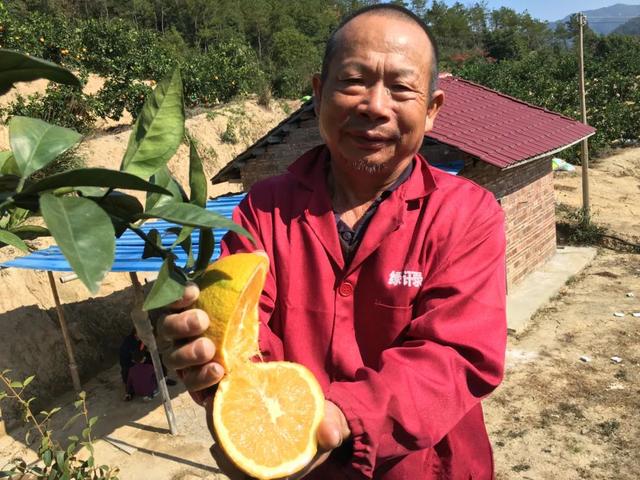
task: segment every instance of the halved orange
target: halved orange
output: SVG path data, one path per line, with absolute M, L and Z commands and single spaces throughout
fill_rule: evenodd
M 213 404 L 213 421 L 219 443 L 229 458 L 244 472 L 257 479 L 274 479 L 288 476 L 304 468 L 313 458 L 317 450 L 316 432 L 324 413 L 324 395 L 314 375 L 303 365 L 288 362 L 253 363 L 234 371 L 220 382 Z
M 213 426 L 221 447 L 239 469 L 257 479 L 270 479 L 288 476 L 304 468 L 313 458 L 317 450 L 316 434 L 324 413 L 324 394 L 314 375 L 304 366 L 289 362 L 252 363 L 251 359 L 258 353 L 258 305 L 268 269 L 268 258 L 264 252 L 231 254 L 211 264 L 199 282 L 201 293 L 194 306 L 207 312 L 211 324 L 204 335 L 211 339 L 217 348 L 214 360 L 222 364 L 226 372 L 215 394 L 213 408 Z
M 198 281 L 200 294 L 193 307 L 205 310 L 210 320 L 210 326 L 204 335 L 212 340 L 217 349 L 214 361 L 219 363 L 228 371 L 233 370 L 233 363 L 246 362 L 258 353 L 258 304 L 265 280 L 269 264 L 268 258 L 264 252 L 240 253 L 224 257 L 209 265 L 205 273 Z

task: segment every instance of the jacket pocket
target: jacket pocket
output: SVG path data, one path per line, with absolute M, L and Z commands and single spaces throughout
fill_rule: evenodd
M 361 353 L 363 361 L 367 367 L 378 369 L 380 358 L 385 349 L 389 348 L 401 342 L 405 331 L 411 321 L 412 313 L 412 306 L 406 306 L 388 305 L 376 302 L 366 311 L 356 315 L 355 328 L 356 337 Z

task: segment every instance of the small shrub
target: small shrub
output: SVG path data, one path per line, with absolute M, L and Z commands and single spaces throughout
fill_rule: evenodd
M 228 122 L 225 130 L 222 134 L 220 138 L 223 143 L 234 144 L 235 146 L 239 141 L 239 136 L 238 136 L 236 120 L 232 117 Z
M 147 96 L 152 90 L 149 86 L 139 81 L 128 78 L 116 76 L 107 79 L 102 89 L 96 94 L 95 103 L 95 110 L 97 115 L 102 118 L 109 118 L 116 121 L 122 117 L 125 109 L 130 113 L 135 121 L 140 112 Z
M 53 432 L 50 427 L 51 418 L 62 408 L 56 407 L 51 410 L 34 414 L 30 406 L 35 398 L 25 399 L 25 390 L 35 377 L 29 377 L 22 381 L 15 381 L 8 377 L 9 371 L 0 372 L 0 400 L 9 399 L 19 404 L 23 411 L 23 418 L 28 427 L 25 440 L 27 444 L 31 444 L 33 435 L 37 435 L 40 441 L 37 453 L 40 461 L 35 464 L 30 464 L 21 458 L 11 458 L 0 473 L 0 478 L 40 480 L 62 479 L 85 480 L 117 480 L 118 469 L 106 466 L 96 466 L 95 461 L 92 434 L 92 429 L 99 417 L 90 417 L 87 408 L 85 392 L 81 392 L 74 405 L 78 412 L 67 422 L 67 426 L 81 418 L 85 423 L 80 437 L 74 436 L 68 437 L 69 443 L 64 446 L 53 439 Z M 87 449 L 89 455 L 84 461 L 78 457 L 78 452 L 83 447 Z
M 7 107 L 0 109 L 0 116 L 5 123 L 12 116 L 17 115 L 38 118 L 49 123 L 73 129 L 81 133 L 87 133 L 93 130 L 96 118 L 94 98 L 86 95 L 80 90 L 71 86 L 51 84 L 47 87 L 45 95 L 35 94 L 26 98 L 19 95 L 14 102 Z
M 273 96 L 272 92 L 271 87 L 266 81 L 259 86 L 258 93 L 257 101 L 258 105 L 259 105 L 267 109 L 270 109 Z
M 571 244 L 584 245 L 601 245 L 606 232 L 605 228 L 594 223 L 592 214 L 588 214 L 583 208 L 573 208 L 562 204 L 558 206 L 557 211 L 559 218 L 558 226 L 566 240 Z
M 42 169 L 35 172 L 30 176 L 30 181 L 37 181 L 54 174 L 66 171 L 85 167 L 86 159 L 78 154 L 77 147 L 69 150 L 60 155 L 51 163 Z

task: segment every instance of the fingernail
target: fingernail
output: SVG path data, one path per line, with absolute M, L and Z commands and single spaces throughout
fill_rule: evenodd
M 199 312 L 197 310 L 193 310 L 195 311 L 192 311 L 187 321 L 187 324 L 190 331 L 197 330 L 199 330 L 201 324 L 199 316 Z
M 223 371 L 220 365 L 216 364 L 212 364 L 211 366 L 210 364 L 210 370 L 213 375 L 217 378 L 218 378 L 222 377 L 223 373 Z
M 210 350 L 209 346 L 205 341 L 205 339 L 201 339 L 197 341 L 195 348 L 195 352 L 198 358 L 200 359 L 204 359 L 210 356 Z

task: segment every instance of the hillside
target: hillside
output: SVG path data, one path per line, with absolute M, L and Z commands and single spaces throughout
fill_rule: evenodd
M 640 35 L 640 16 L 632 19 L 620 26 L 615 29 L 612 33 L 615 34 L 638 35 Z
M 583 11 L 587 18 L 590 28 L 597 33 L 604 35 L 611 33 L 616 29 L 624 24 L 631 18 L 640 16 L 640 5 L 615 4 L 611 6 L 597 9 Z M 556 22 L 552 22 L 548 25 L 553 29 L 556 24 L 569 21 L 570 15 Z

